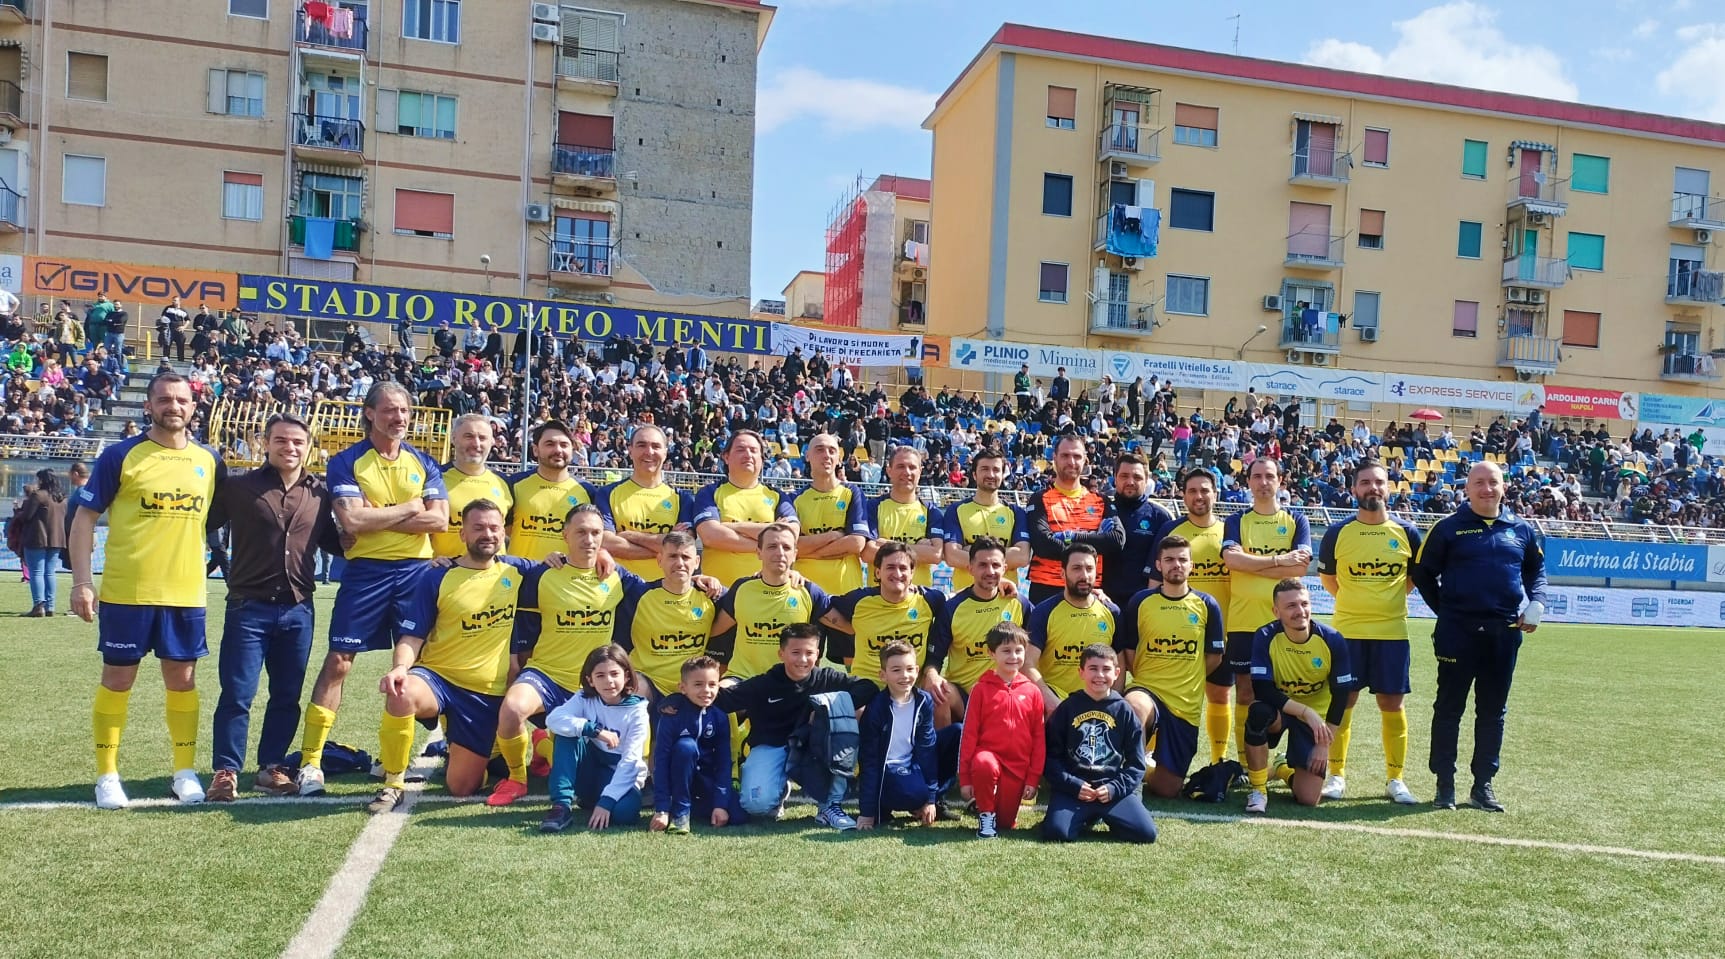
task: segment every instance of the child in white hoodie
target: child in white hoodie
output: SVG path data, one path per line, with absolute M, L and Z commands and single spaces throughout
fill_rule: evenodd
M 573 805 L 592 810 L 588 823 L 591 829 L 605 829 L 614 823 L 631 824 L 639 817 L 642 805 L 641 788 L 648 773 L 644 755 L 649 729 L 647 700 L 633 693 L 636 678 L 628 652 L 614 644 L 594 650 L 585 661 L 581 675 L 582 690 L 548 715 L 545 723 L 553 736 L 553 758 L 548 784 L 552 806 L 540 826 L 541 832 L 562 832 L 573 820 Z

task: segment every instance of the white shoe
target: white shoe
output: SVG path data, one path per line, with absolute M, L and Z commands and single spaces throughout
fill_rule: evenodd
M 992 839 L 998 837 L 997 824 L 997 814 L 988 812 L 979 813 L 979 826 L 977 834 L 980 839 Z
M 1411 805 L 1417 804 L 1419 802 L 1401 779 L 1389 779 L 1386 785 L 1386 796 L 1393 802 L 1398 804 Z
M 1244 812 L 1251 814 L 1264 814 L 1267 809 L 1267 795 L 1264 791 L 1254 790 L 1248 794 Z
M 117 774 L 105 774 L 98 777 L 95 783 L 95 802 L 98 809 L 123 809 L 129 805 L 129 800 L 124 790 L 120 779 Z
M 205 802 L 205 792 L 196 772 L 191 769 L 182 769 L 174 773 L 171 787 L 172 795 L 183 804 L 199 804 Z
M 324 775 L 321 769 L 315 766 L 305 766 L 300 769 L 296 780 L 298 787 L 298 795 L 302 797 L 319 796 L 325 794 L 325 784 Z
M 1345 778 L 1337 775 L 1331 775 L 1326 778 L 1320 795 L 1323 800 L 1334 801 L 1344 798 L 1346 786 Z

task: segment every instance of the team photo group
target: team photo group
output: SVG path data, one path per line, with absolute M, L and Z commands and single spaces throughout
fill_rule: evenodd
M 487 465 L 497 441 L 491 419 L 472 413 L 453 419 L 447 465 L 408 442 L 415 406 L 403 385 L 382 380 L 364 396 L 365 437 L 312 473 L 313 427 L 291 413 L 272 416 L 260 438 L 265 464 L 242 473 L 190 434 L 196 399 L 186 378 L 164 371 L 149 382 L 147 431 L 106 448 L 67 506 L 73 614 L 95 624 L 102 668 L 92 711 L 96 806 L 127 807 L 119 755 L 131 691 L 146 657 L 160 664 L 172 753 L 172 797 L 182 803 L 230 802 L 243 795 L 320 796 L 338 769 L 331 734 L 342 706 L 376 716 L 380 786 L 365 807 L 374 814 L 400 810 L 431 767 L 413 758 L 417 727 L 427 728 L 447 792 L 502 808 L 528 799 L 530 776 L 544 777 L 550 798 L 538 830 L 642 828 L 675 833 L 781 819 L 797 785 L 823 828 L 869 831 L 895 819 L 972 821 L 983 839 L 1011 830 L 1041 795 L 1040 836 L 1070 842 L 1102 823 L 1113 840 L 1155 842 L 1158 829 L 1144 799 L 1224 798 L 1241 786 L 1245 813 L 1266 813 L 1273 791 L 1302 806 L 1370 793 L 1406 806 L 1422 802 L 1406 785 L 1412 657 L 1436 657 L 1428 763 L 1437 807 L 1504 811 L 1494 788 L 1517 652 L 1543 613 L 1545 565 L 1534 527 L 1507 509 L 1502 469 L 1481 461 L 1467 474 L 1464 503 L 1426 532 L 1389 513 L 1386 465 L 1361 460 L 1349 479 L 1358 512 L 1314 537 L 1303 514 L 1286 507 L 1281 464 L 1269 455 L 1248 462 L 1249 509 L 1223 517 L 1216 472 L 1194 465 L 1163 489 L 1178 516 L 1154 501 L 1150 465 L 1130 451 L 1094 472 L 1083 436 L 1054 438 L 1049 483 L 1016 506 L 1003 495 L 1009 460 L 986 447 L 970 455 L 968 499 L 936 506 L 923 483 L 924 453 L 909 444 L 885 450 L 885 494 L 871 499 L 845 477 L 841 438 L 825 432 L 805 439 L 807 484 L 793 493 L 764 481 L 769 444 L 749 429 L 722 437 L 723 478 L 690 493 L 666 481 L 667 432 L 647 422 L 628 433 L 628 478 L 600 487 L 575 475 L 576 431 L 552 418 L 531 429 L 531 471 L 504 477 Z M 1384 781 L 1364 791 L 1347 780 L 1354 712 L 1369 691 L 1380 719 Z M 218 637 L 206 636 L 208 545 L 226 544 L 226 606 Z M 198 661 L 214 652 L 219 683 L 210 752 L 201 753 Z M 321 553 L 342 558 L 328 623 L 314 613 Z M 347 681 L 361 655 L 390 660 L 377 696 Z M 1471 693 L 1474 722 L 1468 776 L 1457 778 L 1458 738 Z M 1310 573 L 1335 600 L 1328 624 L 1314 620 Z M 1417 589 L 1438 618 L 1410 624 L 1407 595 Z M 248 758 L 252 702 L 262 697 L 261 728 Z M 108 524 L 99 577 L 93 574 L 98 522 Z M 940 565 L 951 568 L 950 591 L 935 587 Z M 316 635 L 328 646 L 314 672 Z

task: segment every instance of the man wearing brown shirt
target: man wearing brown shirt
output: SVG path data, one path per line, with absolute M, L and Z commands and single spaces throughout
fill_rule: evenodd
M 251 706 L 262 670 L 269 674 L 269 696 L 258 748 L 257 790 L 283 796 L 298 790 L 281 765 L 299 721 L 301 696 L 313 635 L 313 592 L 318 548 L 339 554 L 341 544 L 324 480 L 303 470 L 311 440 L 308 424 L 292 414 L 277 414 L 266 425 L 267 463 L 218 487 L 209 525 L 212 534 L 228 525 L 232 544 L 226 616 L 219 657 L 221 691 L 214 715 L 214 776 L 206 801 L 231 801 L 236 797 L 238 774 L 243 764 Z

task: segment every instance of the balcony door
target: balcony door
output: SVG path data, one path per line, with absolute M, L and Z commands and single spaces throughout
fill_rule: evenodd
M 1318 177 L 1330 177 L 1335 175 L 1337 130 L 1335 124 L 1298 120 L 1296 132 L 1296 175 L 1308 175 Z
M 1330 205 L 1292 202 L 1290 206 L 1288 252 L 1290 256 L 1324 259 L 1330 255 L 1330 231 L 1331 209 Z
M 1113 148 L 1133 153 L 1137 152 L 1138 144 L 1140 112 L 1138 104 L 1116 102 L 1111 105 L 1112 143 Z
M 1545 178 L 1543 171 L 1543 151 L 1537 149 L 1521 148 L 1519 155 L 1520 174 L 1518 188 L 1518 196 L 1526 198 L 1538 198 Z

